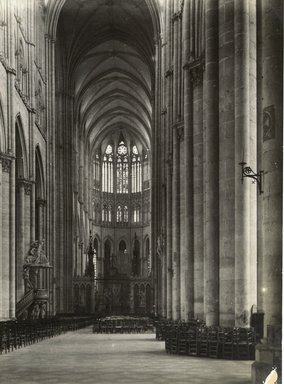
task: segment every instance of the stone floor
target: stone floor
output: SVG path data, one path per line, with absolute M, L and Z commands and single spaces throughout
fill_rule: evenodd
M 162 383 L 217 384 L 250 384 L 251 361 L 229 361 L 200 358 L 167 355 L 164 350 L 164 343 L 156 341 L 154 334 L 110 335 L 102 335 L 92 334 L 90 327 L 76 332 L 71 332 L 7 354 L 0 356 L 0 383 L 19 384 L 70 384 L 74 383 L 87 384 L 104 384 L 108 383 L 117 384 L 133 384 L 138 383 L 157 384 Z

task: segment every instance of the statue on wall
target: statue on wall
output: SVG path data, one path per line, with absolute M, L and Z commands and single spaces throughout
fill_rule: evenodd
M 93 240 L 92 235 L 90 230 L 89 243 L 88 247 L 86 251 L 88 258 L 85 275 L 88 276 L 93 277 L 94 275 L 94 264 L 93 260 L 95 252 L 93 245 Z
M 157 238 L 157 245 L 156 252 L 160 260 L 162 258 L 164 249 L 165 241 L 163 231 L 161 231 L 163 232 L 159 234 Z
M 25 259 L 25 265 L 37 264 L 38 265 L 44 265 L 49 266 L 49 262 L 45 254 L 44 246 L 45 242 L 44 239 L 40 241 L 37 240 L 32 242 L 30 248 L 27 255 Z
M 30 267 L 26 265 L 25 265 L 23 269 L 24 288 L 25 292 L 27 292 L 32 289 L 34 288 L 33 284 L 30 278 Z

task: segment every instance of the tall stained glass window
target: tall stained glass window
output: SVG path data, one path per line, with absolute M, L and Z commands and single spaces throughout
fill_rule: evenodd
M 141 192 L 142 186 L 142 180 L 141 163 L 141 159 L 139 155 L 138 150 L 136 145 L 135 144 L 132 148 L 131 161 L 131 172 L 132 178 L 131 176 L 132 188 L 132 192 L 134 193 Z
M 127 148 L 124 142 L 125 141 L 120 141 L 117 150 L 117 165 L 116 163 L 117 169 L 117 193 L 128 193 L 128 171 L 129 173 L 128 164 L 128 153 Z
M 109 144 L 106 149 L 103 157 L 102 170 L 102 191 L 104 192 L 113 193 L 113 146 Z

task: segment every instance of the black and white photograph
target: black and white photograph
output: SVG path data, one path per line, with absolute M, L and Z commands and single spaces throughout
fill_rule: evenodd
M 283 0 L 0 0 L 0 384 L 282 384 L 282 373 L 283 150 Z

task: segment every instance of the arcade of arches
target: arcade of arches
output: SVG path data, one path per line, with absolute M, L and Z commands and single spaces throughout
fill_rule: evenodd
M 0 320 L 35 316 L 34 305 L 38 316 L 72 313 L 154 315 L 174 320 L 198 318 L 210 325 L 249 327 L 253 313 L 264 314 L 264 338 L 258 347 L 253 372 L 279 361 L 282 317 L 282 253 L 283 33 L 283 4 L 280 0 L 0 0 L 0 209 Z

